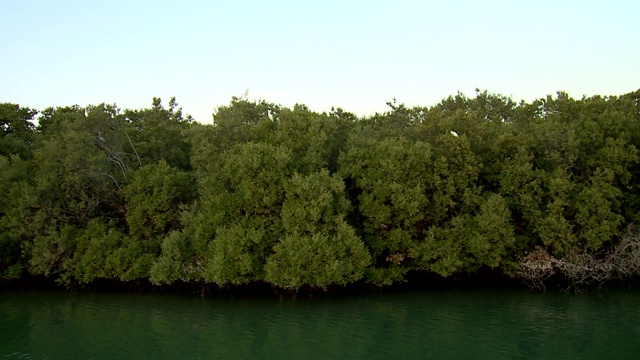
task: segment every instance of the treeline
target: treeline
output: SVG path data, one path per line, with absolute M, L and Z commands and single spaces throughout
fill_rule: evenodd
M 45 276 L 63 284 L 87 284 L 100 279 L 147 280 L 159 285 L 181 282 L 210 283 L 222 286 L 265 282 L 284 289 L 325 288 L 361 282 L 384 286 L 403 281 L 409 272 L 435 273 L 445 277 L 493 268 L 541 287 L 555 273 L 585 282 L 621 277 L 628 279 L 640 276 L 638 236 L 629 228 L 640 219 L 640 90 L 625 95 L 574 99 L 563 93 L 520 104 L 507 97 L 479 91 L 471 98 L 458 93 L 431 107 L 410 107 L 390 102 L 388 112 L 362 118 L 341 109 L 319 114 L 300 104 L 288 109 L 265 101 L 254 102 L 236 98 L 215 111 L 213 125 L 203 125 L 184 115 L 173 98 L 166 108 L 157 97 L 149 109 L 131 110 L 109 105 L 58 107 L 38 111 L 11 103 L 0 104 L 0 190 L 0 280 Z

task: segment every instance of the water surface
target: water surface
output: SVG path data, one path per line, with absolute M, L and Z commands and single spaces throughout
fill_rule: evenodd
M 310 359 L 344 358 L 365 359 L 413 358 L 428 359 L 528 359 L 537 358 L 578 359 L 640 359 L 640 292 L 619 290 L 587 295 L 547 294 L 503 290 L 447 291 L 440 290 L 345 297 L 303 298 L 223 298 L 160 294 L 97 294 L 52 292 L 0 293 L 0 359 L 229 359 L 233 358 Z

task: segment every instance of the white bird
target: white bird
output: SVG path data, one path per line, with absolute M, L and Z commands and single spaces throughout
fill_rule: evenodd
M 273 116 L 270 110 L 267 110 L 267 114 L 269 119 L 273 122 L 274 120 Z
M 248 99 L 249 89 L 246 89 L 242 96 L 232 96 L 232 102 L 236 102 L 249 100 Z
M 451 130 L 450 132 L 453 136 L 458 137 L 459 136 L 456 131 Z
M 100 142 L 104 143 L 106 140 L 103 136 L 99 130 L 97 133 L 98 139 Z

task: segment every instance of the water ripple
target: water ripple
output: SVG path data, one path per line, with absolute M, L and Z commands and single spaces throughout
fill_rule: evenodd
M 51 293 L 27 294 L 0 293 L 0 358 L 80 358 L 84 359 L 157 358 L 335 358 L 543 358 L 552 356 L 558 358 L 629 357 L 640 352 L 640 293 L 620 292 L 582 296 L 495 291 L 443 291 L 315 299 L 226 299 L 165 295 L 107 295 Z

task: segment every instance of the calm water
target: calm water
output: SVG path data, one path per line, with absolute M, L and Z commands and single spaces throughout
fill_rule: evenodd
M 640 291 L 613 291 L 591 295 L 541 294 L 492 290 L 488 291 L 439 291 L 308 299 L 203 298 L 196 296 L 162 295 L 120 295 L 53 293 L 0 293 L 0 359 L 206 359 L 221 358 L 326 359 L 330 358 L 385 359 L 427 358 L 442 359 L 527 359 L 535 358 L 580 359 L 640 359 Z

